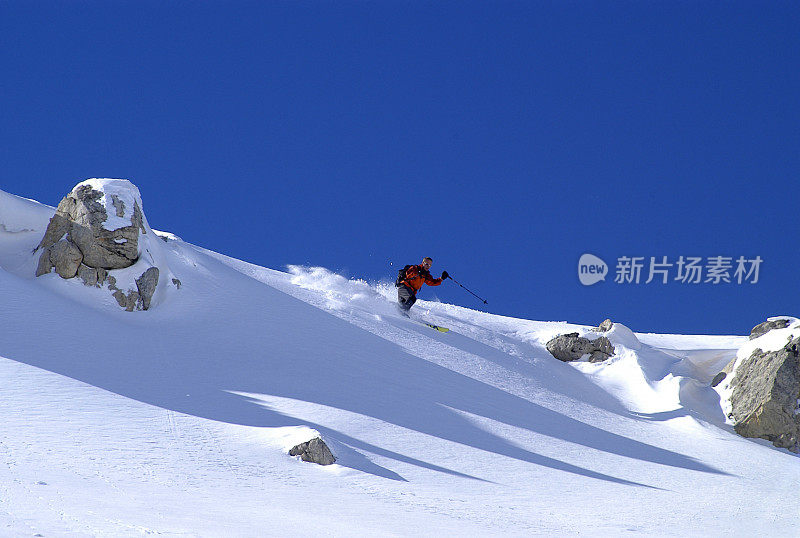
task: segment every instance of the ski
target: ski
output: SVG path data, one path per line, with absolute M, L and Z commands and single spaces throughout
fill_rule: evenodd
M 400 312 L 401 316 L 412 321 L 416 322 L 431 328 L 440 332 L 447 333 L 451 329 L 444 327 L 440 326 L 415 319 L 410 316 L 407 311 L 405 311 L 398 307 L 398 311 Z
M 447 333 L 451 329 L 424 322 L 420 322 L 420 323 L 440 332 Z

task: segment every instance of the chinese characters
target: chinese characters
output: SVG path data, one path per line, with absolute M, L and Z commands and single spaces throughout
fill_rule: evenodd
M 666 284 L 671 280 L 686 284 L 712 283 L 710 284 L 731 283 L 740 284 L 745 283 L 756 284 L 759 279 L 759 271 L 763 260 L 760 256 L 750 259 L 740 256 L 734 261 L 734 257 L 714 256 L 706 258 L 680 255 L 677 260 L 670 261 L 667 256 L 649 258 L 649 263 L 645 263 L 645 257 L 633 257 L 623 256 L 617 259 L 615 282 L 619 284 L 628 283 L 638 284 L 642 282 L 649 284 L 653 282 Z

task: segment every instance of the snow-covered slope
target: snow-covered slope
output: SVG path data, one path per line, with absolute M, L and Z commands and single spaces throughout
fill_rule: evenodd
M 444 335 L 396 314 L 393 285 L 349 280 L 320 268 L 290 267 L 288 273 L 266 269 L 199 248 L 169 235 L 162 252 L 182 288 L 148 312 L 127 313 L 107 302 L 86 300 L 93 290 L 51 274 L 35 279 L 23 270 L 54 209 L 0 192 L 0 409 L 0 534 L 15 536 L 134 536 L 146 533 L 190 536 L 324 535 L 500 535 L 562 534 L 615 535 L 638 531 L 657 535 L 798 533 L 800 462 L 795 455 L 736 435 L 725 422 L 717 395 L 707 384 L 748 338 L 642 334 L 618 324 L 609 336 L 619 352 L 605 364 L 560 363 L 543 346 L 554 335 L 570 331 L 588 333 L 587 326 L 506 318 L 452 305 L 418 301 L 415 315 L 453 329 Z M 313 436 L 319 431 L 339 459 L 334 466 L 320 467 L 286 455 L 288 448 Z

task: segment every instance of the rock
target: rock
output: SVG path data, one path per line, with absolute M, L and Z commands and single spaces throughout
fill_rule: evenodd
M 142 302 L 142 306 L 143 310 L 149 310 L 151 299 L 157 287 L 159 276 L 159 271 L 157 267 L 149 267 L 136 281 L 137 289 Z
M 121 290 L 117 289 L 113 291 L 113 296 L 121 307 L 126 308 L 127 306 L 127 297 Z
M 141 298 L 138 292 L 139 291 L 129 290 L 127 294 L 122 290 L 117 287 L 117 281 L 115 277 L 111 275 L 107 275 L 108 285 L 108 289 L 113 291 L 112 295 L 117 301 L 119 305 L 127 311 L 132 311 L 142 304 Z
M 54 266 L 51 260 L 50 255 L 50 247 L 46 247 L 42 252 L 40 256 L 35 276 L 37 277 L 41 276 L 45 274 L 49 274 Z
M 711 387 L 715 387 L 719 385 L 733 370 L 734 366 L 736 362 L 736 358 L 735 358 L 729 362 L 711 381 Z
M 608 318 L 602 322 L 596 329 L 596 331 L 601 332 L 606 332 L 611 330 L 613 326 L 613 322 L 609 319 Z
M 790 320 L 786 319 L 775 319 L 777 320 L 767 321 L 762 323 L 758 325 L 753 328 L 748 339 L 752 340 L 765 334 L 771 330 L 776 329 L 781 329 L 786 327 L 790 324 Z
M 45 234 L 36 249 L 47 249 L 63 238 L 69 231 L 71 227 L 71 223 L 68 212 L 74 207 L 74 200 L 64 198 L 58 205 L 56 212 L 50 221 L 46 230 Z
M 547 342 L 546 347 L 549 352 L 557 359 L 566 362 L 577 360 L 583 355 L 588 339 L 580 338 L 578 332 L 559 335 Z
M 711 387 L 715 387 L 719 385 L 727 376 L 727 372 L 719 372 L 719 373 L 715 375 L 710 384 Z
M 172 278 L 172 283 L 177 287 L 175 288 L 180 289 L 181 285 L 182 285 L 180 280 L 176 278 Z
M 141 306 L 141 299 L 137 291 L 131 291 L 126 295 L 122 290 L 116 289 L 113 294 L 119 305 L 127 311 L 130 312 L 137 308 L 137 306 Z
M 55 267 L 57 273 L 64 279 L 75 277 L 83 258 L 80 250 L 73 244 L 66 240 L 59 240 L 56 244 L 49 248 L 51 262 Z
M 569 362 L 581 359 L 584 355 L 589 355 L 589 362 L 599 362 L 607 359 L 615 354 L 615 349 L 607 337 L 602 336 L 594 340 L 578 336 L 578 333 L 567 333 L 569 334 L 560 335 L 550 340 L 546 345 L 549 352 L 557 359 L 565 362 Z
M 294 447 L 288 453 L 293 456 L 299 456 L 303 461 L 315 463 L 322 465 L 328 465 L 333 464 L 336 460 L 327 446 L 321 438 L 318 437 Z
M 111 269 L 125 268 L 134 264 L 138 256 L 138 230 L 133 227 L 126 227 L 110 231 L 103 228 L 94 228 L 83 226 L 73 225 L 69 235 L 70 240 L 76 244 L 84 254 L 87 265 L 98 268 Z
M 615 354 L 615 348 L 607 337 L 602 336 L 591 342 L 595 348 L 589 359 L 590 362 L 602 362 Z
M 50 273 L 54 267 L 63 278 L 79 277 L 87 286 L 107 287 L 118 304 L 127 311 L 150 309 L 160 278 L 173 282 L 179 289 L 181 282 L 173 278 L 166 263 L 165 254 L 156 235 L 147 233 L 150 229 L 141 208 L 141 198 L 138 189 L 126 179 L 89 179 L 78 184 L 62 199 L 49 223 L 42 239 L 34 252 L 41 251 L 36 271 L 36 277 Z M 147 255 L 139 259 L 139 249 Z
M 133 214 L 131 220 L 133 226 L 138 228 L 143 234 L 147 234 L 146 228 L 143 222 L 143 215 L 140 207 L 137 202 L 134 202 Z
M 118 195 L 112 194 L 111 196 L 112 200 L 112 204 L 115 209 L 115 213 L 117 217 L 124 217 L 125 211 L 125 207 L 124 200 L 120 199 Z
M 101 203 L 104 199 L 104 192 L 94 189 L 91 184 L 81 183 L 68 194 L 59 204 L 55 214 L 51 219 L 44 236 L 37 249 L 47 249 L 67 235 L 69 240 L 81 250 L 84 264 L 92 268 L 115 269 L 130 267 L 138 258 L 138 244 L 139 230 L 145 231 L 141 210 L 134 198 L 130 219 L 125 220 L 125 203 L 116 193 L 109 196 L 114 212 L 115 222 L 122 221 L 122 226 L 115 225 L 110 229 L 106 227 L 109 216 L 105 205 Z M 120 185 L 130 186 L 131 193 L 136 189 L 125 180 L 114 180 Z M 44 267 L 40 260 L 40 269 Z
M 98 270 L 94 268 L 89 267 L 82 263 L 78 269 L 77 276 L 82 279 L 82 280 L 85 285 L 95 287 L 98 283 Z
M 141 297 L 137 291 L 129 291 L 128 298 L 128 306 L 126 306 L 126 311 L 132 311 L 135 309 L 142 310 L 142 301 Z
M 783 348 L 776 351 L 767 352 L 757 349 L 737 367 L 734 379 L 731 382 L 732 391 L 730 400 L 735 431 L 745 437 L 762 438 L 770 441 L 777 447 L 786 448 L 794 452 L 800 452 L 800 414 L 798 414 L 798 399 L 800 395 L 800 336 L 788 342 Z

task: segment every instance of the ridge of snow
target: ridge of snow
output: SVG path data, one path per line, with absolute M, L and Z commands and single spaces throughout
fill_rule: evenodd
M 26 278 L 32 278 L 35 273 L 38 257 L 35 259 L 32 253 L 40 241 L 55 210 L 51 207 L 32 200 L 11 194 L 0 190 L 0 268 Z

